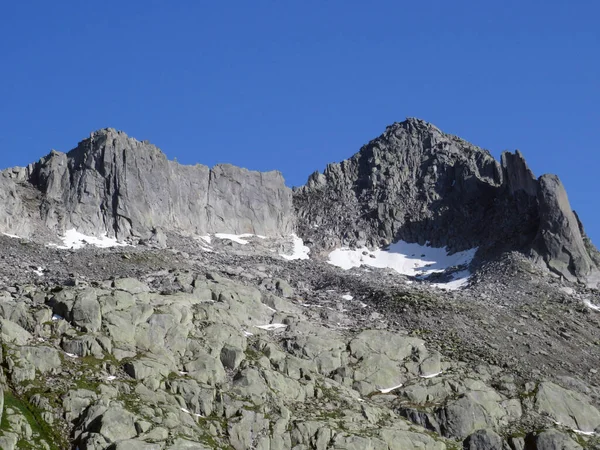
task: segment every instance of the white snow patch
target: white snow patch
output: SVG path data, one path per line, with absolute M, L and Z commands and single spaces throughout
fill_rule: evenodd
M 80 249 L 87 245 L 92 245 L 101 248 L 122 247 L 130 245 L 124 242 L 120 242 L 115 238 L 110 238 L 105 234 L 100 237 L 88 236 L 78 232 L 75 228 L 65 231 L 65 235 L 60 237 L 64 245 L 60 246 L 55 244 L 47 244 L 51 247 L 55 247 L 59 249 Z
M 596 433 L 595 431 L 585 431 L 568 427 L 565 427 L 577 434 L 589 436 L 600 436 L 600 433 Z M 555 425 L 564 426 L 561 422 L 555 421 L 554 422 Z
M 270 311 L 273 312 L 277 312 L 277 310 L 267 305 L 264 306 Z
M 304 245 L 303 240 L 295 234 L 291 235 L 293 242 L 293 250 L 291 255 L 281 254 L 279 255 L 287 260 L 304 260 L 309 259 L 310 248 Z
M 433 378 L 441 374 L 442 372 L 443 371 L 439 371 L 439 372 L 431 374 L 425 375 L 420 375 L 420 378 L 428 379 Z
M 246 331 L 243 331 L 245 337 L 249 337 L 254 336 L 254 334 L 250 332 Z
M 64 318 L 61 316 L 57 314 L 53 314 L 52 318 L 50 319 L 53 321 L 63 320 Z
M 588 299 L 584 299 L 584 304 L 591 309 L 595 311 L 600 311 L 600 306 L 594 304 Z
M 21 237 L 19 236 L 7 233 L 1 233 L 5 236 L 15 239 L 21 239 Z
M 403 384 L 399 384 L 399 385 L 393 387 L 381 389 L 378 389 L 379 392 L 383 394 L 386 394 L 391 392 L 403 386 Z
M 244 245 L 248 244 L 248 241 L 243 239 L 245 237 L 250 237 L 253 235 L 246 234 L 238 235 L 223 233 L 216 233 L 215 236 L 216 238 L 224 240 L 230 240 L 239 244 Z
M 178 371 L 179 375 L 183 376 L 188 375 L 188 372 L 184 371 L 179 371 L 179 373 Z
M 34 270 L 34 273 L 39 276 L 43 276 L 44 274 L 44 269 L 42 267 L 38 267 L 37 270 Z
M 67 356 L 74 359 L 79 358 L 79 356 L 71 353 L 67 353 L 67 352 L 65 353 L 66 355 Z
M 378 268 L 390 268 L 401 274 L 421 278 L 436 273 L 440 273 L 452 267 L 469 264 L 475 256 L 477 248 L 451 254 L 444 248 L 437 248 L 401 241 L 390 246 L 387 250 L 378 249 L 371 251 L 366 248 L 353 250 L 346 248 L 337 249 L 330 253 L 328 263 L 346 270 L 363 265 Z M 466 271 L 461 271 L 454 275 L 454 279 L 448 283 L 436 283 L 434 286 L 445 289 L 458 289 L 466 284 L 470 273 Z
M 194 416 L 199 418 L 203 418 L 204 416 L 200 415 L 202 414 L 193 413 L 187 409 L 182 407 L 183 408 L 180 408 L 183 412 Z
M 204 240 L 206 243 L 210 245 L 212 240 L 210 235 L 205 235 L 207 236 L 200 236 L 200 239 Z
M 586 431 L 575 429 L 573 429 L 571 430 L 577 434 L 585 435 L 586 436 L 596 436 L 599 434 L 593 431 Z
M 117 377 L 112 375 L 110 376 L 109 376 L 105 379 L 110 382 L 110 381 L 114 381 Z
M 257 328 L 269 331 L 287 328 L 287 325 L 279 323 L 274 323 L 272 324 L 256 326 L 256 328 Z
M 448 282 L 444 283 L 432 283 L 432 286 L 436 287 L 443 290 L 457 290 L 467 285 L 471 274 L 467 269 L 463 271 L 457 272 L 452 275 L 452 280 Z
M 353 300 L 353 296 L 348 294 L 344 294 L 346 295 L 342 295 L 342 299 L 345 300 Z

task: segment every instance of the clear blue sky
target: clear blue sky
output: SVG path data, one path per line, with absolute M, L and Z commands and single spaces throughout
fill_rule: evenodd
M 0 8 L 0 167 L 26 164 L 48 153 L 52 147 L 66 152 L 97 128 L 114 127 L 158 145 L 169 157 L 187 163 L 229 162 L 256 170 L 280 169 L 290 185 L 302 185 L 311 172 L 352 155 L 367 141 L 379 135 L 387 125 L 413 115 L 488 149 L 497 157 L 503 149 L 521 149 L 536 175 L 552 171 L 560 176 L 593 241 L 600 244 L 599 171 L 600 79 L 600 4 L 597 0 L 499 1 L 357 1 L 353 0 L 225 1 L 25 1 L 6 0 Z

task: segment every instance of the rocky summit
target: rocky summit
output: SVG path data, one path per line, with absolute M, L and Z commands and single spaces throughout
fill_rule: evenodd
M 569 202 L 564 187 L 556 175 L 534 176 L 520 152 L 504 153 L 499 163 L 488 152 L 418 119 L 393 124 L 349 159 L 310 176 L 305 186 L 289 190 L 279 172 L 260 173 L 232 166 L 185 166 L 169 160 L 158 148 L 112 129 L 96 131 L 67 154 L 55 151 L 26 167 L 0 172 L 0 449 L 159 450 L 167 449 L 554 450 L 600 449 L 600 257 Z

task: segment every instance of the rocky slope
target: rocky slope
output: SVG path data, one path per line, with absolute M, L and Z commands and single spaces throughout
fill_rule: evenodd
M 308 184 L 291 195 L 279 175 L 254 173 L 231 167 L 185 167 L 169 161 L 154 147 L 111 130 L 99 131 L 68 154 L 54 153 L 28 168 L 6 170 L 0 177 L 2 231 L 23 237 L 0 236 L 0 449 L 16 449 L 192 449 L 555 450 L 600 449 L 600 292 L 578 280 L 592 281 L 599 258 L 555 176 L 533 177 L 520 154 L 505 154 L 499 165 L 484 151 L 413 119 L 393 126 L 349 160 L 312 176 Z M 481 247 L 467 288 L 448 293 L 417 277 L 365 266 L 344 270 L 326 263 L 318 254 L 337 245 L 384 245 L 398 239 L 428 241 L 458 249 Z M 52 234 L 72 227 L 89 234 L 109 233 L 137 245 L 102 249 L 89 246 L 76 250 L 44 246 Z M 288 260 L 298 242 L 287 236 L 296 229 L 314 247 L 310 259 Z M 261 236 L 214 236 L 215 232 L 265 234 Z

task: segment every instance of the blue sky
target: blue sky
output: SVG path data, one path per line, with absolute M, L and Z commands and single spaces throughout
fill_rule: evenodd
M 122 1 L 86 2 L 66 0 L 59 2 L 8 0 L 0 5 L 0 167 L 26 164 L 48 153 L 52 147 L 66 152 L 97 128 L 116 127 L 141 140 L 146 138 L 183 163 L 230 163 L 258 170 L 281 169 L 289 185 L 302 185 L 311 172 L 352 155 L 367 141 L 379 135 L 388 124 L 414 115 L 490 150 L 497 158 L 502 150 L 520 148 L 537 176 L 546 172 L 557 173 L 565 183 L 570 199 L 594 241 L 600 244 L 600 214 L 598 204 L 600 97 L 600 1 L 461 1 L 433 0 L 425 2 L 331 0 L 281 1 Z

